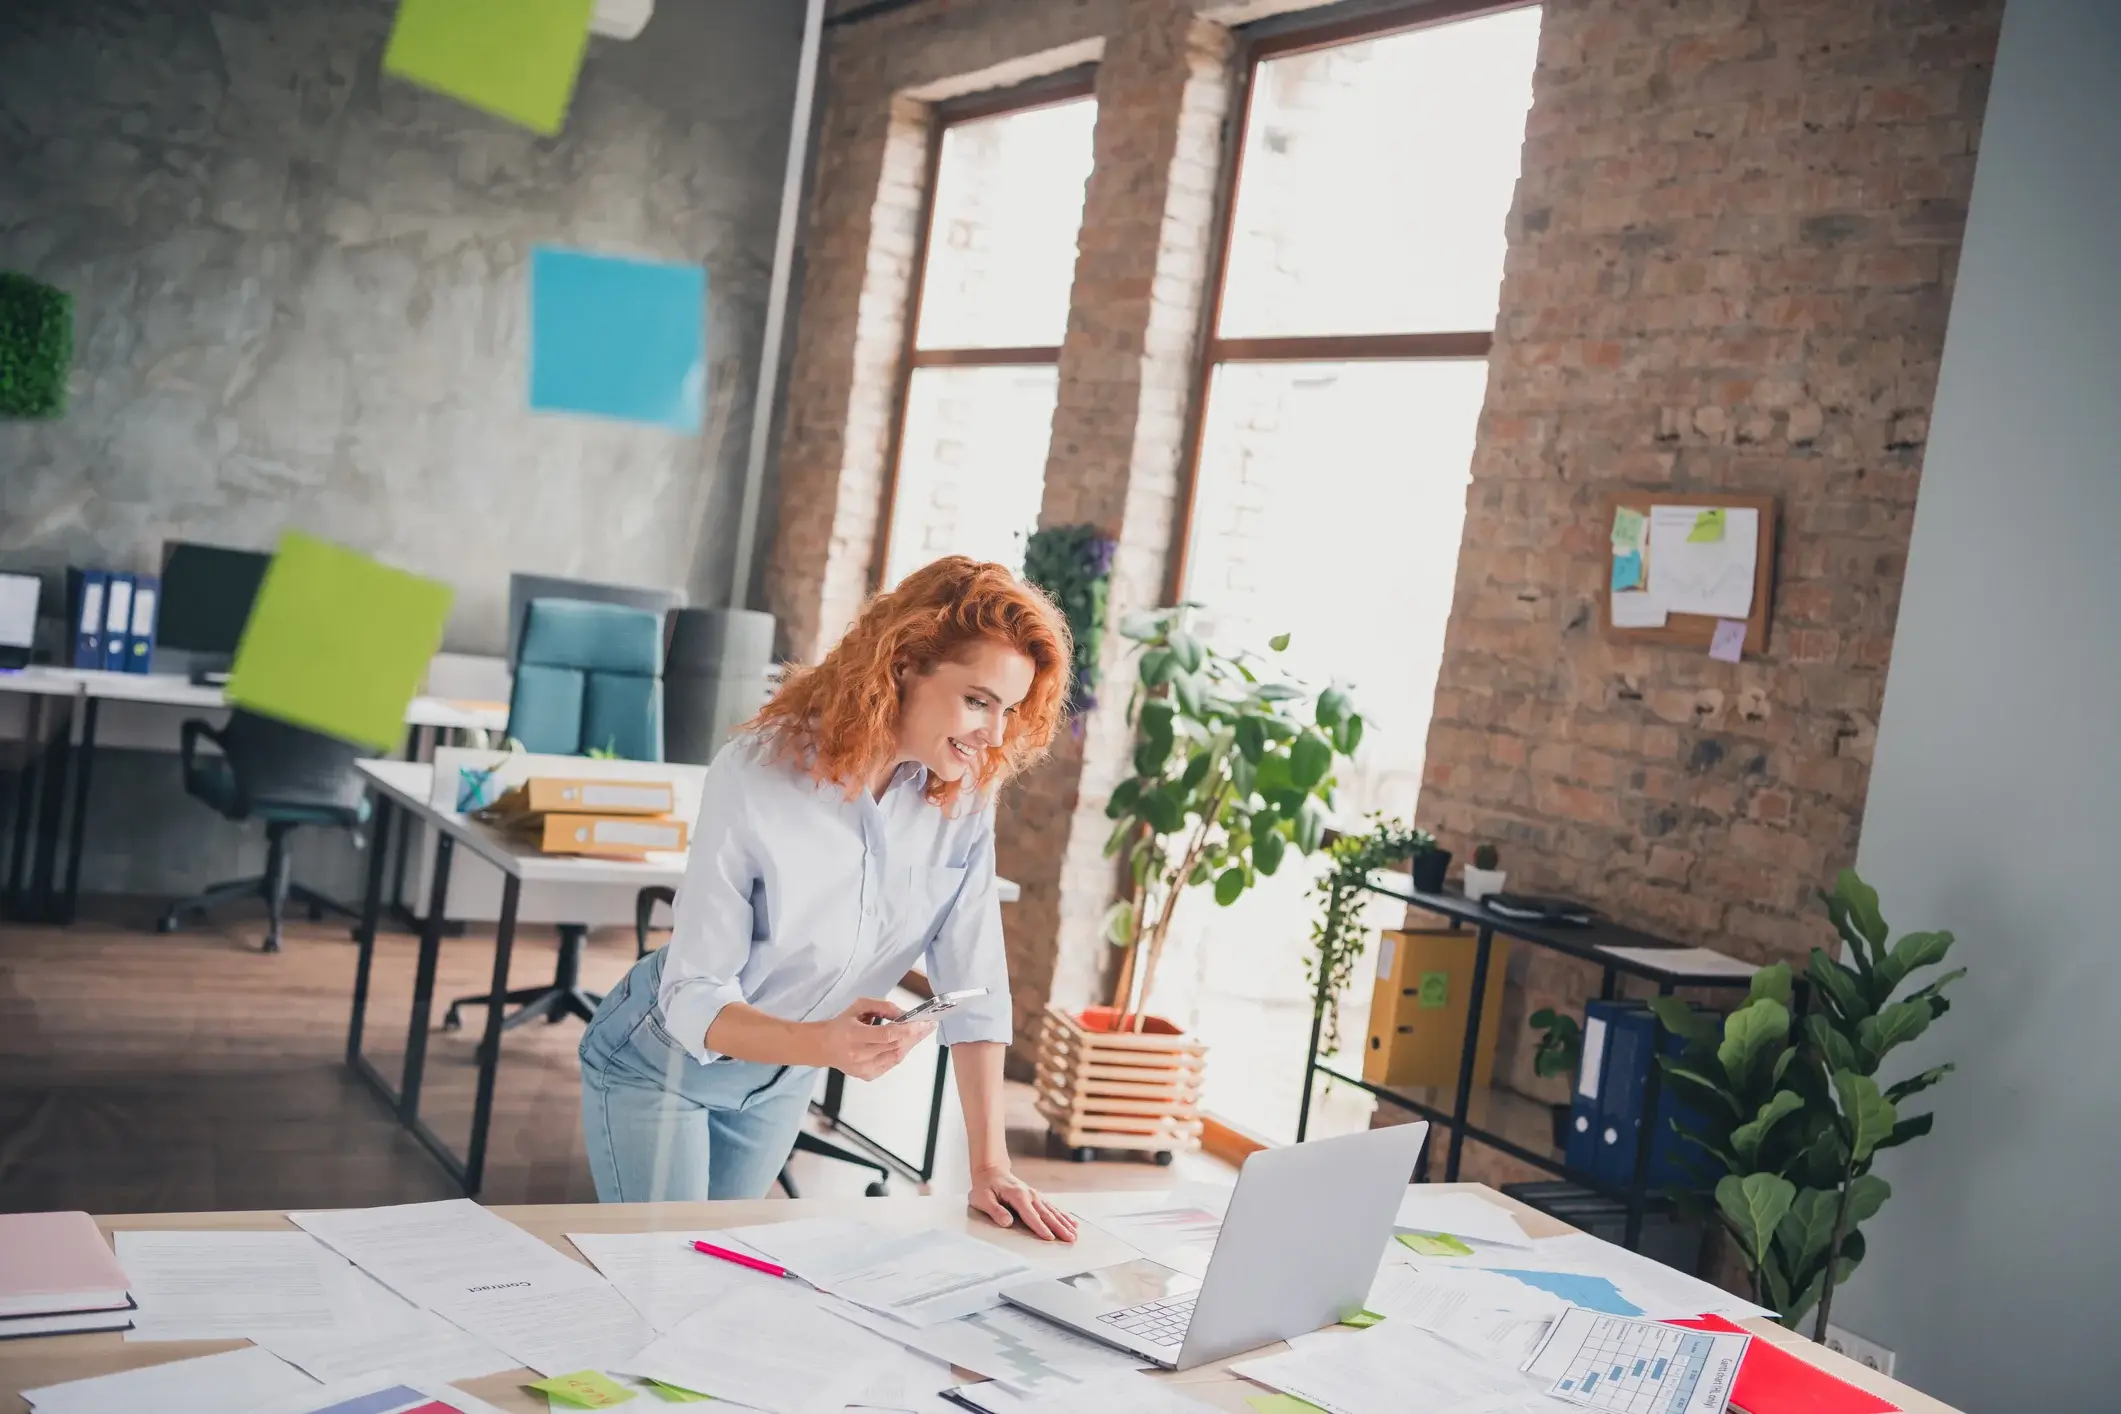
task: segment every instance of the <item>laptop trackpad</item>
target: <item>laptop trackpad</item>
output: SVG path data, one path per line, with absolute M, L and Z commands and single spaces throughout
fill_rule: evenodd
M 1200 1287 L 1199 1279 L 1144 1258 L 1058 1279 L 1060 1284 L 1072 1288 L 1099 1310 L 1121 1309 L 1190 1294 Z

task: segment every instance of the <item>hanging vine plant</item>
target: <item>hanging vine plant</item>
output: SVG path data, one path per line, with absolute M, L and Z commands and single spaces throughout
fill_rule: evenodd
M 1024 578 L 1044 591 L 1057 603 L 1068 621 L 1074 642 L 1073 687 L 1068 711 L 1076 716 L 1096 706 L 1100 682 L 1099 664 L 1105 630 L 1111 569 L 1116 542 L 1089 524 L 1044 528 L 1033 532 L 1026 541 Z
M 1350 983 L 1366 943 L 1361 894 L 1369 875 L 1375 870 L 1406 864 L 1416 853 L 1434 846 L 1434 837 L 1424 830 L 1373 815 L 1368 833 L 1344 835 L 1326 847 L 1332 868 L 1313 888 L 1326 905 L 1324 913 L 1313 929 L 1313 948 L 1306 958 L 1306 976 L 1325 1006 L 1324 1051 L 1330 1055 L 1341 1047 L 1339 1001 Z

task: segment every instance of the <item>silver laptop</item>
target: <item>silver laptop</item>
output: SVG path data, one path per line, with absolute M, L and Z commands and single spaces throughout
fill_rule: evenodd
M 1197 1279 L 1147 1258 L 1005 1290 L 1003 1299 L 1085 1335 L 1124 1349 L 1164 1368 L 1183 1370 L 1324 1327 L 1363 1309 L 1427 1134 L 1427 1123 L 1412 1123 L 1253 1153 L 1242 1167 L 1204 1277 Z

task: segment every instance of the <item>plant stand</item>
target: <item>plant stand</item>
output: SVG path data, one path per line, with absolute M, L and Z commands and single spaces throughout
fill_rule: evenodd
M 1114 1149 L 1151 1153 L 1157 1163 L 1168 1164 L 1177 1151 L 1197 1149 L 1202 1128 L 1199 1106 L 1206 1046 L 1164 1018 L 1145 1017 L 1141 1032 L 1113 1030 L 1119 1018 L 1114 1008 L 1092 1007 L 1078 1014 L 1050 1005 L 1044 1014 L 1037 1069 L 1037 1109 L 1078 1162 L 1089 1160 L 1097 1150 Z

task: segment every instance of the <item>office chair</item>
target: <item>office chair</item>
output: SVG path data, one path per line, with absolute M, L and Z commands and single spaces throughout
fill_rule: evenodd
M 535 754 L 581 755 L 597 750 L 631 760 L 662 761 L 663 729 L 661 681 L 663 636 L 662 616 L 647 610 L 610 603 L 540 598 L 527 603 L 511 697 L 507 734 Z M 555 977 L 548 986 L 510 991 L 504 1000 L 517 1009 L 503 1019 L 504 1031 L 541 1017 L 553 1025 L 571 1016 L 588 1021 L 602 997 L 581 987 L 580 968 L 587 930 L 583 924 L 561 923 Z M 462 1006 L 488 1003 L 484 995 L 453 999 L 442 1022 L 446 1030 L 460 1027 Z
M 268 926 L 263 952 L 280 952 L 282 913 L 289 897 L 307 906 L 312 921 L 331 911 L 354 917 L 354 909 L 291 880 L 288 838 L 300 826 L 316 825 L 355 829 L 369 818 L 369 802 L 353 764 L 362 753 L 357 745 L 271 718 L 234 708 L 226 725 L 218 730 L 204 720 L 187 720 L 181 727 L 181 758 L 185 790 L 231 821 L 255 819 L 265 822 L 269 850 L 264 875 L 217 884 L 200 894 L 175 902 L 157 922 L 157 932 L 175 932 L 186 914 L 199 913 L 235 898 L 257 896 L 266 902 Z M 221 751 L 219 758 L 200 756 L 200 740 L 209 740 Z
M 843 1147 L 805 1130 L 798 1130 L 794 1149 L 874 1171 L 877 1177 L 864 1188 L 867 1196 L 887 1196 L 890 1171 L 883 1163 Z M 637 939 L 637 957 L 644 957 L 649 950 L 649 936 L 653 911 L 657 904 L 674 905 L 675 891 L 667 886 L 649 886 L 639 892 L 636 903 L 635 924 Z M 779 1176 L 779 1182 L 790 1199 L 801 1196 L 785 1165 Z

